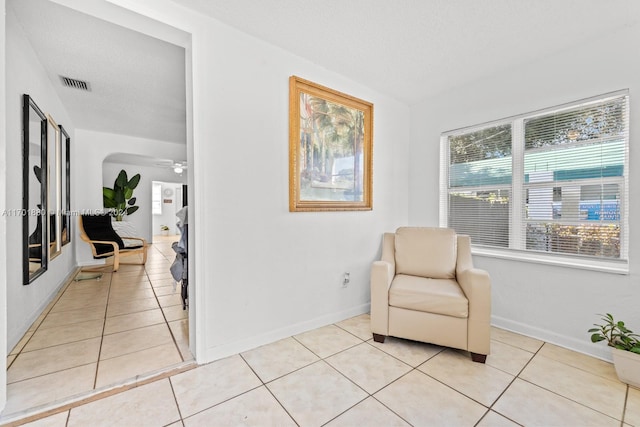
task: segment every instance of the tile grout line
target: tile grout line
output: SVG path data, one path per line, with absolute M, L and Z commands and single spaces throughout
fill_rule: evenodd
M 100 357 L 102 353 L 102 348 L 104 341 L 106 327 L 107 315 L 109 303 L 109 298 L 111 291 L 111 286 L 113 278 L 113 272 L 109 279 L 109 286 L 107 294 L 107 298 L 106 303 L 104 309 L 104 315 L 102 331 L 100 338 L 100 344 L 98 353 L 98 357 L 96 363 L 96 368 L 93 385 L 92 389 L 95 390 L 97 385 L 98 374 L 100 366 L 100 362 L 101 358 Z
M 566 400 L 581 406 L 594 412 L 598 413 L 611 419 L 615 421 L 622 421 L 608 414 L 602 412 L 595 408 L 589 406 L 583 403 L 577 401 L 571 398 L 558 393 L 533 382 L 522 378 L 518 378 L 521 380 L 542 390 L 546 391 Z
M 145 267 L 145 273 L 151 285 L 152 290 L 155 299 L 161 311 L 162 316 L 164 320 L 164 324 L 166 325 L 168 329 L 174 345 L 183 363 L 186 361 L 183 354 L 178 345 L 174 334 L 169 324 L 169 322 L 166 316 L 164 308 L 161 305 L 152 282 L 146 270 L 146 265 Z M 177 290 L 177 284 L 176 287 Z
M 413 424 L 411 423 L 399 414 L 389 407 L 375 396 L 371 395 L 370 397 L 380 404 L 390 412 L 395 415 L 408 424 L 408 425 L 413 426 Z M 396 382 L 397 381 L 401 378 L 407 375 L 417 369 L 412 367 L 412 369 L 408 372 L 395 380 L 376 391 L 376 394 L 391 384 Z
M 555 395 L 562 398 L 603 415 L 616 421 L 621 421 L 623 420 L 618 420 L 610 415 L 602 412 L 581 402 L 579 402 L 569 397 L 549 389 L 524 378 L 521 378 L 520 375 L 539 353 L 542 348 L 548 343 L 544 340 L 543 343 L 533 355 L 531 358 L 519 372 L 517 376 L 513 380 L 493 403 L 490 408 L 491 409 L 504 394 L 517 378 L 518 379 Z M 552 360 L 572 368 L 573 366 L 551 359 Z M 625 402 L 623 405 L 623 415 L 626 405 L 626 395 L 625 397 Z M 503 413 L 493 411 L 507 418 Z M 547 357 L 541 354 L 540 354 L 540 357 Z M 599 375 L 594 375 L 601 378 Z
M 367 340 L 366 343 L 372 347 L 378 349 L 384 353 L 407 365 L 411 368 L 408 372 L 402 375 L 384 386 L 375 392 L 374 394 L 376 394 L 402 378 L 408 375 L 413 371 L 417 371 L 424 374 L 423 372 L 418 370 L 418 366 L 420 366 L 438 355 L 443 352 L 447 348 L 443 347 L 440 347 L 440 350 L 436 353 L 432 355 L 425 360 L 421 362 L 416 366 L 407 363 L 393 355 L 389 353 L 384 350 L 380 349 Z M 370 396 L 390 411 L 408 424 L 412 425 L 409 421 L 393 410 L 386 405 L 376 397 L 373 395 Z
M 529 359 L 504 389 L 496 398 L 487 409 L 487 411 L 476 424 L 476 426 L 492 411 L 509 420 L 516 424 L 521 425 L 521 424 L 501 413 L 493 410 L 493 406 L 499 401 L 506 392 L 513 384 L 517 379 L 524 380 L 520 376 L 521 374 L 531 362 L 544 346 L 545 342 L 532 354 L 532 355 Z M 515 348 L 523 349 L 498 340 L 497 341 Z
M 418 367 L 445 351 L 448 348 L 443 348 L 437 353 L 431 356 L 415 367 L 404 362 L 392 355 L 374 346 L 368 341 L 356 336 L 362 342 L 349 347 L 338 352 L 327 356 L 323 358 L 318 355 L 292 336 L 293 339 L 308 350 L 319 359 L 305 366 L 309 366 L 321 360 L 348 380 L 353 383 L 358 387 L 361 388 L 351 380 L 344 374 L 331 365 L 326 359 L 347 351 L 350 349 L 360 345 L 364 342 L 390 356 L 411 367 L 409 371 L 373 393 L 377 393 L 413 371 L 417 371 L 437 381 L 450 388 L 456 392 L 476 402 L 485 407 L 486 406 L 443 382 L 432 377 L 428 374 L 419 370 Z M 547 343 L 543 342 L 541 346 L 536 350 L 524 365 L 499 395 L 487 409 L 483 416 L 478 421 L 475 425 L 477 426 L 492 410 L 495 404 L 501 399 L 508 389 L 512 386 L 516 379 L 519 379 L 549 392 L 563 398 L 595 411 L 600 412 L 591 407 L 576 401 L 560 394 L 547 389 L 523 378 L 519 377 L 531 363 L 536 356 L 547 357 L 540 352 Z M 334 420 L 343 414 L 364 401 L 369 397 L 373 397 L 377 402 L 381 404 L 391 412 L 406 422 L 402 417 L 382 403 L 376 397 L 364 390 L 367 395 L 364 399 L 337 415 L 326 423 L 328 423 Z M 251 370 L 258 378 L 262 386 L 266 388 L 290 417 L 293 418 L 271 391 L 266 383 L 257 374 L 253 368 L 242 355 L 243 354 L 237 353 Z M 624 425 L 624 418 L 626 411 L 627 403 L 629 395 L 629 387 L 627 384 L 625 393 L 625 397 L 620 425 Z M 258 386 L 210 407 L 204 410 L 212 408 L 261 387 Z M 304 368 L 304 366 L 291 372 L 281 376 L 269 382 L 269 383 Z M 173 394 L 177 404 L 177 398 L 171 382 L 171 376 L 169 376 Z M 185 423 L 184 421 L 178 404 L 178 409 L 181 422 Z M 495 412 L 513 422 L 516 422 L 500 413 Z M 70 418 L 70 409 L 67 415 L 67 425 Z M 341 326 L 336 325 L 342 330 L 344 330 Z M 604 414 L 610 418 L 614 418 L 609 415 Z M 565 363 L 563 365 L 572 366 Z M 106 321 L 106 313 L 105 315 L 105 323 Z M 296 420 L 292 420 L 297 424 Z M 203 412 L 205 410 L 197 412 Z M 352 335 L 350 332 L 345 330 Z M 501 370 L 501 372 L 506 372 Z
M 622 427 L 624 426 L 627 408 L 629 398 L 630 386 L 627 384 L 623 409 L 622 417 L 620 425 Z
M 442 347 L 440 351 L 426 359 L 417 366 L 412 366 L 401 360 L 396 358 L 398 360 L 406 364 L 412 368 L 410 371 L 402 375 L 375 392 L 377 393 L 411 373 L 412 371 L 416 371 L 436 381 L 457 393 L 469 399 L 487 409 L 483 415 L 478 421 L 476 425 L 490 412 L 493 405 L 511 385 L 518 376 L 516 375 L 502 393 L 494 401 L 490 406 L 488 406 L 466 394 L 456 389 L 450 385 L 422 371 L 418 368 L 448 349 L 448 347 Z M 398 414 L 375 397 L 376 396 L 370 395 L 385 407 L 405 421 L 408 422 Z M 510 374 L 497 368 L 493 367 L 492 368 L 504 373 L 511 375 Z M 378 348 L 367 341 L 365 342 L 375 348 Z M 394 356 L 382 350 L 380 350 L 393 357 Z M 529 361 L 536 355 L 534 353 Z M 521 371 L 525 368 L 523 367 Z
M 181 411 L 180 406 L 178 402 L 174 387 L 170 377 L 167 378 L 167 379 L 169 383 L 176 405 L 178 412 L 179 417 L 179 421 L 184 425 L 184 418 Z
M 370 397 L 373 398 L 380 403 L 390 411 L 404 421 L 411 425 L 408 421 L 374 397 L 371 393 L 364 389 L 336 368 L 329 362 L 326 359 L 347 351 L 363 344 L 369 345 L 376 350 L 378 348 L 368 343 L 369 340 L 365 340 L 356 335 L 351 333 L 338 325 L 334 323 L 338 328 L 354 336 L 362 341 L 362 342 L 346 348 L 323 358 L 318 355 L 310 349 L 307 349 L 321 359 L 315 363 L 322 361 L 339 374 L 364 392 L 367 396 L 353 405 L 329 420 L 322 425 L 326 425 L 353 408 L 363 402 Z M 374 394 L 385 388 L 389 385 L 397 381 L 401 378 L 407 375 L 414 370 L 417 369 L 403 361 L 381 350 L 380 351 L 393 358 L 410 367 L 409 371 L 377 390 L 376 390 Z M 301 341 L 300 344 L 307 348 Z M 428 360 L 436 355 L 432 355 Z
M 53 308 L 57 303 L 72 282 L 75 277 L 81 272 L 81 268 L 76 268 L 77 271 L 68 279 L 65 285 L 63 285 L 56 295 L 45 308 L 45 309 L 36 319 L 34 323 L 38 321 L 42 317 L 33 331 L 23 346 L 19 349 L 14 358 L 11 362 L 7 367 L 7 371 L 15 362 L 20 354 L 22 354 L 24 349 L 29 343 L 42 324 L 50 313 Z M 20 343 L 24 337 L 24 336 L 17 342 Z M 25 335 L 28 333 L 28 329 Z M 46 314 L 44 313 L 46 310 Z
M 323 362 L 340 375 L 356 386 L 356 387 L 364 392 L 366 396 L 362 399 L 358 401 L 348 408 L 341 412 L 336 415 L 321 425 L 323 426 L 331 422 L 342 415 L 372 396 L 369 392 L 360 386 L 340 371 L 324 359 L 321 359 Z M 332 355 L 327 357 L 334 356 Z
M 261 378 L 256 374 L 251 367 L 244 359 L 240 354 L 236 354 L 228 357 L 240 356 L 243 361 L 253 372 L 261 383 L 255 387 L 250 388 L 236 395 L 227 398 L 219 402 L 193 413 L 186 417 L 186 419 L 190 418 L 196 415 L 223 404 L 246 394 L 250 392 L 258 389 L 262 387 L 268 388 Z M 203 366 L 214 363 L 219 360 L 223 360 L 222 358 L 217 360 L 201 366 Z M 184 418 L 180 420 L 184 422 Z
M 155 373 L 145 378 L 136 378 L 131 381 L 115 385 L 111 388 L 107 388 L 97 392 L 93 391 L 93 394 L 83 396 L 82 393 L 72 397 L 72 400 L 58 406 L 54 406 L 43 411 L 37 412 L 16 418 L 7 425 L 10 426 L 18 426 L 52 416 L 66 411 L 70 411 L 75 408 L 120 394 L 142 386 L 175 376 L 198 367 L 194 365 L 184 365 L 182 366 L 176 366 L 167 371 Z
M 44 377 L 45 376 L 54 374 L 71 370 L 77 368 L 87 366 L 92 364 L 95 362 L 91 362 L 87 363 L 84 363 L 79 365 L 66 368 L 51 372 L 45 373 L 31 377 L 24 378 L 10 383 L 7 383 L 7 385 L 12 384 L 17 384 L 22 382 Z
M 261 387 L 264 387 L 268 392 L 276 401 L 285 412 L 298 427 L 300 427 L 300 425 L 291 414 L 274 394 L 272 391 L 254 369 L 251 365 L 244 357 L 240 352 L 238 354 L 244 362 L 259 380 L 262 384 Z M 268 382 L 274 382 L 278 378 L 275 379 Z M 281 379 L 284 375 L 280 377 L 277 377 Z M 310 366 L 311 364 L 304 366 Z M 302 369 L 301 367 L 297 370 Z M 296 371 L 291 371 L 294 372 Z

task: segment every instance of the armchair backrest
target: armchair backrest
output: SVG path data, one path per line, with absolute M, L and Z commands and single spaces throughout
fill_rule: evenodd
M 107 214 L 102 215 L 81 215 L 80 226 L 81 233 L 85 233 L 89 240 L 94 241 L 107 241 L 114 242 L 118 244 L 119 249 L 124 249 L 125 247 L 124 243 L 120 236 L 115 232 L 111 224 L 111 217 Z M 98 255 L 114 251 L 113 250 L 113 246 L 104 244 L 96 243 L 94 246 Z
M 410 227 L 401 227 L 396 230 L 395 237 L 395 252 L 396 274 L 403 274 L 440 279 L 452 279 L 456 277 L 457 250 L 457 239 L 455 230 L 444 228 Z

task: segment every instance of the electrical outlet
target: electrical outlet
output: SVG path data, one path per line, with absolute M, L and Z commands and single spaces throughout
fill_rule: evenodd
M 350 274 L 349 272 L 345 272 L 344 275 L 342 287 L 347 287 L 350 281 Z

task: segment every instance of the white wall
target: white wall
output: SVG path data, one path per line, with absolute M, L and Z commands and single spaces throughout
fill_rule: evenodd
M 408 107 L 346 78 L 199 14 L 190 12 L 166 1 L 115 1 L 138 12 L 192 33 L 193 84 L 193 159 L 189 165 L 195 181 L 190 187 L 190 247 L 190 261 L 198 264 L 194 278 L 197 299 L 196 314 L 200 333 L 196 355 L 199 361 L 210 360 L 250 348 L 305 330 L 367 311 L 369 302 L 369 271 L 371 263 L 378 256 L 382 233 L 407 222 L 407 143 L 409 136 Z M 374 103 L 374 211 L 368 212 L 289 213 L 288 208 L 288 77 L 296 75 Z M 351 272 L 351 285 L 344 290 L 341 286 L 342 274 L 347 271 Z
M 7 247 L 4 245 L 0 245 L 0 277 L 0 325 L 7 325 L 7 301 L 6 297 L 7 285 L 7 258 Z M 0 99 L 6 99 L 5 92 L 5 21 L 4 17 L 0 21 Z M 0 413 L 3 409 L 6 402 L 6 357 L 2 354 L 0 365 Z M 0 132 L 0 177 L 7 177 L 6 172 L 6 159 L 7 135 Z M 7 179 L 0 179 L 0 211 L 6 210 L 6 197 Z M 6 216 L 0 216 L 0 242 L 7 242 L 6 225 Z M 0 355 L 3 349 L 7 348 L 7 328 L 0 326 Z M 0 101 L 0 129 L 6 129 L 6 105 Z M 5 0 L 0 0 L 0 11 L 5 11 Z
M 139 201 L 140 209 L 128 218 L 141 233 L 144 238 L 151 240 L 151 181 L 155 179 L 163 179 L 174 174 L 170 169 L 166 169 L 109 163 L 103 163 L 108 155 L 124 153 L 163 158 L 183 158 L 185 153 L 185 145 L 122 135 L 78 129 L 76 129 L 76 142 L 72 144 L 72 159 L 83 159 L 74 165 L 75 171 L 76 196 L 72 200 L 72 210 L 77 211 L 103 210 L 102 186 L 112 187 L 115 179 L 121 169 L 125 169 L 130 177 L 137 173 L 141 173 L 141 182 L 134 192 Z M 77 245 L 77 260 L 80 265 L 89 264 L 94 262 L 88 245 L 83 242 Z
M 74 127 L 52 84 L 30 45 L 11 8 L 7 4 L 6 27 L 6 77 L 6 105 L 6 171 L 2 174 L 8 183 L 12 183 L 11 190 L 6 193 L 6 209 L 20 209 L 22 205 L 22 145 L 21 141 L 22 123 L 22 94 L 30 94 L 42 111 L 50 114 L 58 123 L 63 125 L 71 137 L 71 145 L 75 144 Z M 22 336 L 73 271 L 75 266 L 74 241 L 62 248 L 62 254 L 49 262 L 48 271 L 28 286 L 22 285 L 22 217 L 10 216 L 6 218 L 6 239 L 1 240 L 6 243 L 7 317 L 7 349 L 10 350 Z M 72 159 L 71 173 L 74 180 L 76 162 Z M 72 189 L 72 201 L 75 194 Z
M 640 57 L 636 41 L 640 39 L 640 28 L 638 24 L 587 42 L 571 49 L 453 90 L 427 100 L 411 108 L 411 151 L 409 190 L 409 219 L 413 225 L 438 225 L 439 139 L 441 132 L 565 103 L 624 88 L 630 88 L 631 129 L 630 172 L 630 274 L 626 276 L 475 256 L 477 265 L 488 270 L 493 278 L 493 324 L 518 331 L 604 358 L 611 358 L 607 347 L 592 344 L 586 331 L 598 320 L 597 313 L 609 312 L 623 320 L 633 329 L 640 329 L 640 311 L 637 306 L 640 296 L 640 259 L 637 246 L 640 241 L 640 228 L 635 226 L 634 215 L 640 212 L 640 184 L 636 177 L 640 168 L 640 153 L 633 148 L 638 142 L 640 124 L 633 112 L 640 110 Z
M 200 63 L 194 71 L 195 159 L 197 213 L 203 216 L 188 233 L 201 237 L 205 246 L 196 261 L 207 281 L 203 294 L 206 326 L 205 346 L 210 357 L 219 357 L 298 332 L 368 311 L 370 264 L 378 255 L 382 233 L 407 222 L 406 146 L 408 139 L 408 108 L 393 100 L 308 62 L 212 21 L 200 38 L 194 37 L 194 56 Z M 289 213 L 288 205 L 288 77 L 293 74 L 374 103 L 374 211 L 368 212 Z M 351 272 L 351 286 L 345 289 L 341 287 L 342 274 L 347 271 Z

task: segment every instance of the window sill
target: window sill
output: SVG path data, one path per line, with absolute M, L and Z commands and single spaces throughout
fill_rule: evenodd
M 472 247 L 472 254 L 474 255 L 525 262 L 588 270 L 624 275 L 629 275 L 629 266 L 628 261 L 604 260 L 584 257 L 572 257 L 555 254 L 538 253 L 508 249 L 501 249 L 482 247 Z

